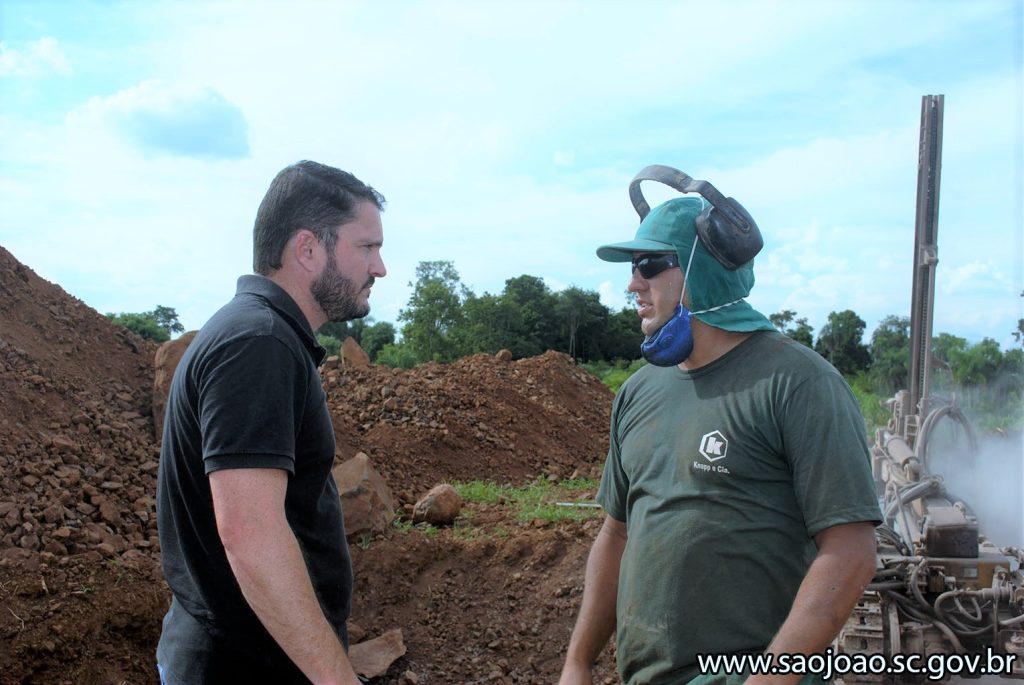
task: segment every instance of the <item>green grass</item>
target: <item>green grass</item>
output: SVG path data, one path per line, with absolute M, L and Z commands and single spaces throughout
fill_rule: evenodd
M 454 521 L 452 527 L 452 535 L 457 539 L 468 540 L 475 539 L 481 536 L 481 530 L 473 526 L 471 512 L 463 512 Z
M 546 521 L 579 520 L 597 517 L 603 515 L 601 508 L 558 506 L 558 502 L 578 502 L 582 491 L 596 491 L 599 482 L 589 479 L 572 479 L 556 483 L 543 477 L 523 487 L 500 486 L 492 482 L 474 481 L 463 483 L 457 482 L 452 484 L 466 502 L 491 504 L 500 502 L 508 504 L 515 509 L 518 520 L 527 521 L 538 519 Z
M 507 496 L 511 489 L 505 486 L 500 486 L 492 482 L 476 481 L 472 481 L 467 483 L 454 483 L 453 485 L 464 502 L 492 504 L 500 501 Z
M 873 441 L 876 429 L 886 426 L 892 413 L 882 405 L 883 399 L 880 395 L 853 386 L 853 392 L 858 402 L 865 423 L 865 427 L 869 441 Z
M 611 363 L 604 361 L 598 361 L 585 363 L 581 366 L 600 380 L 613 392 L 617 392 L 626 379 L 647 363 L 644 359 L 638 359 L 633 361 L 618 359 Z
M 568 520 L 579 521 L 603 516 L 603 510 L 595 507 L 558 506 L 558 502 L 567 503 L 590 502 L 589 498 L 582 497 L 596 492 L 599 482 L 595 480 L 582 478 L 564 480 L 557 483 L 546 478 L 540 478 L 524 486 L 516 487 L 485 481 L 455 482 L 451 483 L 465 503 L 497 504 L 509 507 L 519 521 L 528 522 L 538 520 L 553 522 Z M 455 539 L 468 540 L 489 536 L 506 539 L 511 532 L 503 526 L 485 530 L 473 524 L 474 512 L 464 509 L 451 526 L 451 534 Z M 427 537 L 435 537 L 441 529 L 428 523 L 413 524 L 404 511 L 399 509 L 391 526 L 400 533 L 406 534 L 415 529 Z M 372 542 L 372 536 L 364 536 L 355 543 L 366 550 Z

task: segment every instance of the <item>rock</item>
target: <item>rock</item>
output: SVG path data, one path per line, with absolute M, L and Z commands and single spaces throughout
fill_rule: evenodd
M 64 511 L 62 506 L 58 503 L 54 503 L 42 511 L 44 520 L 51 524 L 60 522 L 64 520 Z
M 102 520 L 114 526 L 120 526 L 122 522 L 121 514 L 117 507 L 108 501 L 104 501 L 99 506 L 99 510 Z
M 353 645 L 349 648 L 349 658 L 356 673 L 370 679 L 382 676 L 387 672 L 392 663 L 405 654 L 406 650 L 401 629 L 395 628 L 376 638 Z
M 0 550 L 0 567 L 7 566 L 15 566 L 31 572 L 37 571 L 39 567 L 39 555 L 30 550 L 16 547 L 9 548 Z
M 394 519 L 394 499 L 390 489 L 384 480 L 373 468 L 367 455 L 361 452 L 353 458 L 335 467 L 333 473 L 341 497 L 344 519 L 346 537 L 350 538 L 360 534 L 386 531 Z
M 450 525 L 461 512 L 462 500 L 455 488 L 447 484 L 442 484 L 434 487 L 414 505 L 413 523 L 425 522 L 435 525 Z
M 67 553 L 67 549 L 65 545 L 55 540 L 52 540 L 45 545 L 44 545 L 43 549 L 45 553 L 49 553 L 58 557 L 65 556 Z
M 159 444 L 161 440 L 166 403 L 175 370 L 185 351 L 198 331 L 188 331 L 178 338 L 162 344 L 157 350 L 154 357 L 154 377 L 152 401 L 155 438 Z
M 507 349 L 501 349 L 495 354 L 495 358 L 499 361 L 504 362 L 508 362 L 512 361 L 513 357 L 512 352 Z
M 350 644 L 357 643 L 363 641 L 366 635 L 366 630 L 361 627 L 360 625 L 355 622 L 350 620 L 347 624 L 347 630 Z
M 342 345 L 341 351 L 341 355 L 344 365 L 359 369 L 364 369 L 370 366 L 370 361 L 368 355 L 352 337 L 347 337 Z
M 51 445 L 59 452 L 68 452 L 77 453 L 81 451 L 79 445 L 70 439 L 64 436 L 54 436 L 51 440 Z

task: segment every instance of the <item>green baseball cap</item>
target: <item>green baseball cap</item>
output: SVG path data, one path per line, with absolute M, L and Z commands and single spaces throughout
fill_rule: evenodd
M 667 201 L 653 208 L 641 223 L 633 240 L 601 246 L 597 250 L 597 256 L 606 262 L 630 262 L 636 252 L 676 252 L 683 269 L 689 260 L 695 240 L 697 244 L 687 278 L 687 287 L 693 316 L 709 325 L 726 330 L 740 332 L 775 329 L 769 320 L 745 301 L 754 284 L 753 259 L 735 270 L 726 269 L 697 239 L 695 220 L 708 205 L 701 197 L 680 197 Z

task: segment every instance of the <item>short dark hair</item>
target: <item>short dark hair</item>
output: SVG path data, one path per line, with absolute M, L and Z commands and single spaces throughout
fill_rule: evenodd
M 357 203 L 369 200 L 381 211 L 386 200 L 381 194 L 348 172 L 313 161 L 301 161 L 283 169 L 272 181 L 258 209 L 253 232 L 253 268 L 255 273 L 266 275 L 282 267 L 282 254 L 289 239 L 299 230 L 304 228 L 312 231 L 329 252 L 333 251 L 337 238 L 337 226 L 354 219 Z

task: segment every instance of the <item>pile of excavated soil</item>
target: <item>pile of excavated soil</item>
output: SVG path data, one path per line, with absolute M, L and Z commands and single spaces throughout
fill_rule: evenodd
M 344 368 L 332 358 L 323 368 L 341 453 L 365 451 L 402 501 L 412 502 L 436 482 L 481 480 L 519 484 L 542 476 L 556 480 L 577 476 L 595 476 L 608 447 L 607 432 L 611 394 L 595 377 L 573 364 L 568 356 L 551 350 L 541 356 L 509 362 L 484 353 L 464 358 L 449 365 L 425 364 L 406 371 L 373 366 L 365 369 Z
M 153 498 L 158 451 L 152 441 L 151 388 L 153 346 L 118 327 L 54 285 L 44 281 L 0 247 L 0 563 L 53 564 L 89 552 L 110 557 L 132 551 L 138 554 L 151 553 L 156 542 Z
M 154 512 L 155 475 L 159 457 L 151 413 L 154 345 L 134 336 L 34 273 L 0 247 L 0 683 L 157 683 L 153 656 L 169 594 L 160 571 Z M 353 619 L 371 637 L 393 627 L 402 627 L 408 652 L 377 683 L 529 683 L 555 680 L 579 600 L 586 554 L 598 522 L 522 522 L 500 505 L 472 505 L 470 531 L 392 531 L 352 550 L 358 578 Z M 339 460 L 365 451 L 403 503 L 410 504 L 437 482 L 476 479 L 520 486 L 538 477 L 596 476 L 606 451 L 610 393 L 563 354 L 551 354 L 510 362 L 480 354 L 449 365 L 428 364 L 408 371 L 344 368 L 332 359 L 323 370 L 338 439 Z M 607 655 L 598 673 L 611 673 Z

